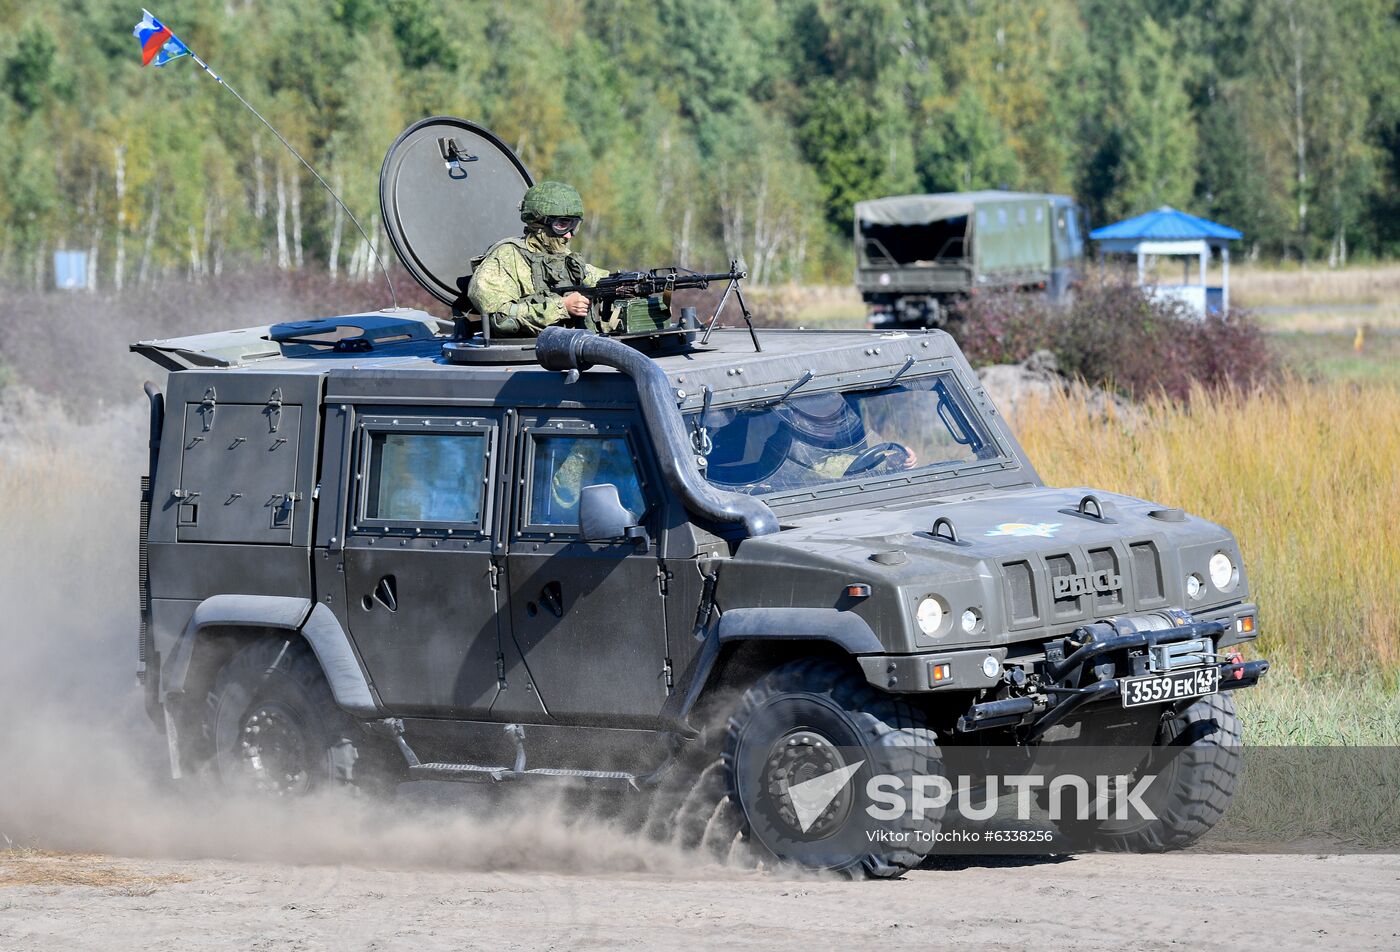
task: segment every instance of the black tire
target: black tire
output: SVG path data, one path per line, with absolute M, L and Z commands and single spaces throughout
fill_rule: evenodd
M 1155 815 L 1155 819 L 1097 821 L 1062 818 L 1056 824 L 1072 843 L 1103 851 L 1124 852 L 1165 852 L 1187 847 L 1213 828 L 1224 815 L 1236 791 L 1243 760 L 1241 725 L 1230 695 L 1218 694 L 1198 699 L 1175 716 L 1164 720 L 1156 736 L 1153 757 L 1139 767 L 1139 773 L 1149 772 L 1158 776 L 1143 799 Z
M 389 795 L 407 775 L 403 759 L 386 741 L 373 736 L 338 706 L 313 651 L 300 637 L 260 638 L 235 653 L 217 675 L 208 699 L 207 725 L 214 745 L 210 779 L 224 791 L 260 795 L 275 799 L 292 799 L 334 787 L 347 787 L 375 796 Z
M 616 814 L 624 829 L 639 829 L 649 838 L 687 850 L 700 849 L 711 859 L 722 863 L 731 861 L 740 832 L 737 810 L 726 790 L 723 765 L 719 752 L 709 740 L 710 732 L 706 732 L 699 738 L 693 739 L 678 753 L 676 761 L 660 776 L 654 785 L 632 792 L 625 807 Z
M 812 659 L 789 663 L 771 672 L 748 690 L 728 719 L 723 739 L 721 792 L 731 807 L 729 822 L 736 824 L 755 853 L 813 868 L 893 878 L 920 864 L 934 847 L 942 816 L 916 816 L 908 810 L 892 822 L 876 823 L 866 811 L 865 782 L 875 774 L 894 774 L 909 790 L 914 777 L 943 773 L 935 736 L 919 710 L 902 700 L 874 689 L 859 674 L 832 660 Z M 786 790 L 796 776 L 818 776 L 841 767 L 855 771 L 843 789 L 806 828 L 794 826 L 781 797 L 765 795 L 763 791 Z M 867 832 L 878 827 L 896 834 L 895 841 L 870 840 Z M 843 750 L 861 756 L 858 764 L 844 764 Z M 706 825 L 712 830 L 723 815 L 715 814 Z M 720 777 L 711 771 L 709 783 L 714 784 Z

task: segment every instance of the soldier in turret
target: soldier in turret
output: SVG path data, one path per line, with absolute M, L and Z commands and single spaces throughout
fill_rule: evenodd
M 520 216 L 525 225 L 524 235 L 507 238 L 490 247 L 474 270 L 467 293 L 476 311 L 489 321 L 493 335 L 519 337 L 536 336 L 542 328 L 573 319 L 581 320 L 588 314 L 589 299 L 576 291 L 558 295 L 553 289 L 560 286 L 591 286 L 608 273 L 585 262 L 581 256 L 569 249 L 569 243 L 581 223 L 584 209 L 579 191 L 564 183 L 545 180 L 528 189 L 520 205 Z

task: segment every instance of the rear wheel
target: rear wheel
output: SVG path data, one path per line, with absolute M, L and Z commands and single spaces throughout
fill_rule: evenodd
M 391 792 L 407 774 L 400 757 L 382 740 L 371 736 L 337 705 L 313 651 L 301 638 L 263 638 L 239 650 L 218 673 L 209 697 L 208 723 L 213 737 L 213 778 L 225 790 L 261 795 L 274 799 L 291 799 L 334 786 L 349 786 L 377 796 Z

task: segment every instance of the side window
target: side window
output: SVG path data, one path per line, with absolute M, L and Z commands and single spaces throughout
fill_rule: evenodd
M 616 486 L 621 504 L 640 518 L 647 508 L 639 474 L 626 438 L 620 436 L 534 435 L 529 505 L 525 521 L 528 525 L 566 528 L 578 526 L 578 498 L 583 487 L 609 482 Z
M 390 527 L 415 527 L 431 524 L 464 528 L 480 526 L 483 517 L 486 461 L 490 434 L 480 430 L 450 433 L 366 430 L 367 444 L 363 467 L 364 484 L 359 523 Z

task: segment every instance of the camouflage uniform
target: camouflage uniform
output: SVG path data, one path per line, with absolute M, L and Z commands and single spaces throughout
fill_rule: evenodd
M 646 508 L 631 458 L 624 441 L 592 438 L 575 440 L 568 455 L 553 476 L 551 488 L 555 504 L 575 514 L 584 486 L 596 484 L 611 484 L 618 487 L 620 502 L 636 516 Z M 622 442 L 620 447 L 609 447 L 608 444 Z M 605 455 L 605 450 L 610 448 L 615 451 Z
M 541 182 L 528 190 L 521 204 L 521 218 L 527 226 L 523 237 L 511 237 L 492 246 L 474 268 L 467 295 L 476 311 L 491 321 L 492 332 L 505 336 L 536 336 L 543 328 L 569 319 L 561 296 L 551 290 L 562 285 L 591 286 L 608 273 L 586 263 L 579 255 L 568 250 L 568 239 L 547 233 L 542 226 L 549 216 L 581 217 L 583 209 L 578 193 L 572 187 L 556 182 Z

